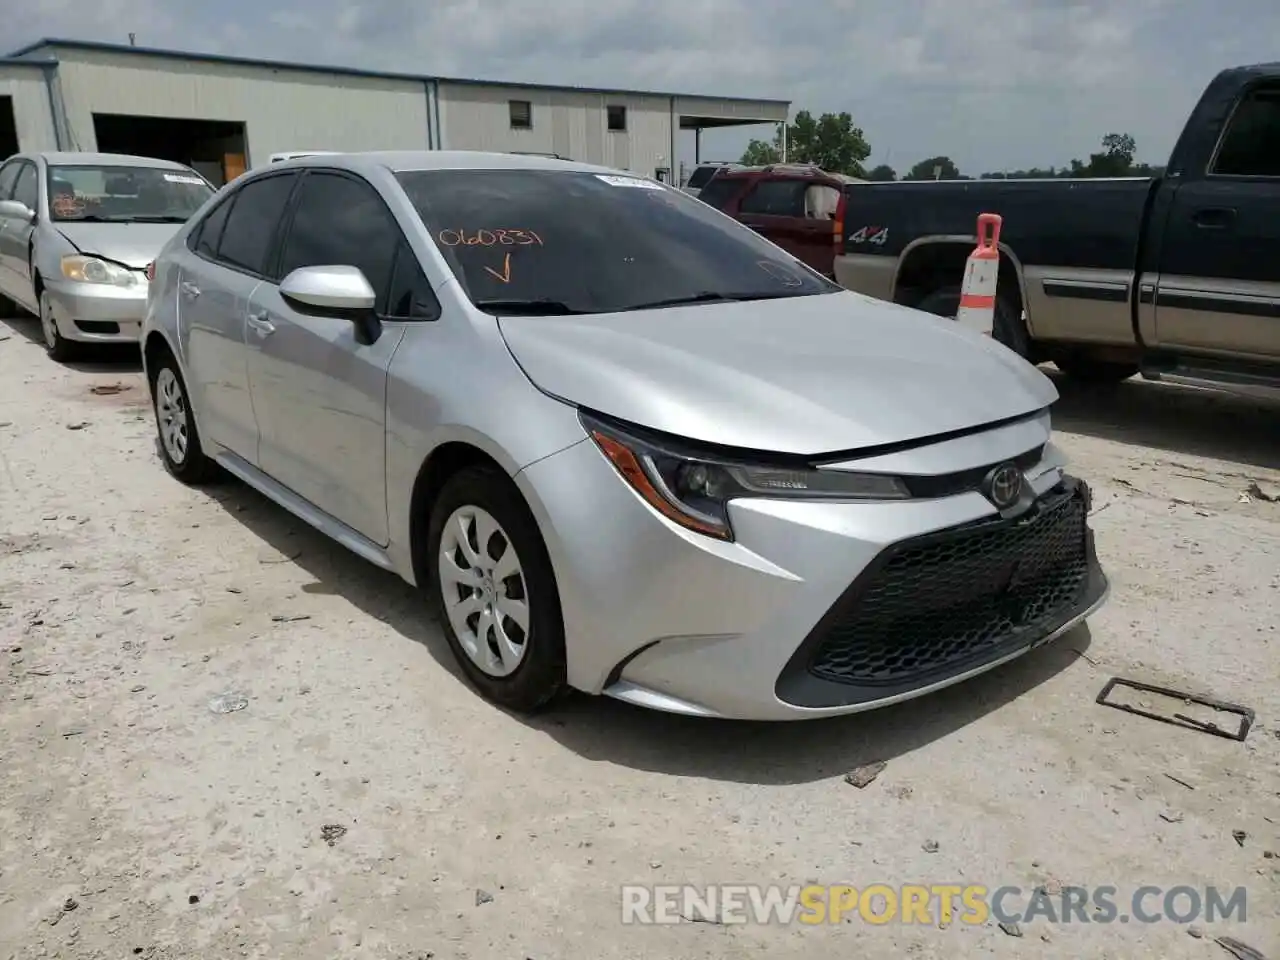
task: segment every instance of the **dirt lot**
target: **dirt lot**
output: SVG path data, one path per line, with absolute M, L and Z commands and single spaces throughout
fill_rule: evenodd
M 1058 439 L 1096 489 L 1095 530 L 1113 585 L 1112 602 L 1084 629 L 1003 669 L 924 701 L 862 717 L 773 727 L 685 720 L 580 697 L 536 721 L 510 717 L 479 700 L 457 675 L 444 642 L 409 587 L 361 562 L 236 482 L 196 493 L 170 480 L 157 462 L 144 384 L 127 360 L 64 370 L 45 359 L 33 323 L 0 326 L 0 683 L 0 958 L 534 958 L 915 957 L 1224 958 L 1213 937 L 1228 933 L 1275 959 L 1280 949 L 1280 725 L 1280 504 L 1262 497 L 1280 493 L 1280 410 L 1136 382 L 1105 399 L 1063 387 Z M 1139 885 L 1248 887 L 1248 922 L 1226 925 L 1025 923 L 1019 940 L 996 925 L 739 926 L 699 922 L 647 927 L 621 926 L 620 885 L 685 882 L 1018 885 L 1114 885 L 1121 903 Z M 1115 674 L 1252 705 L 1259 719 L 1244 744 L 1095 706 L 1098 690 Z M 888 766 L 865 790 L 843 781 L 849 770 L 882 759 Z M 222 693 L 246 697 L 246 709 L 219 715 L 209 705 Z

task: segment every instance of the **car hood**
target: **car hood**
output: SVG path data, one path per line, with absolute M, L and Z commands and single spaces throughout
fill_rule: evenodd
M 812 455 L 847 451 L 909 441 L 975 427 L 1041 410 L 1058 398 L 1050 378 L 1002 345 L 941 318 L 843 290 L 827 295 L 566 317 L 502 317 L 499 326 L 514 357 L 537 387 L 564 400 L 632 423 L 688 439 L 753 450 Z
M 76 247 L 84 254 L 94 255 L 132 267 L 141 268 L 156 258 L 162 247 L 183 225 L 178 223 L 93 223 L 57 222 L 53 225 Z

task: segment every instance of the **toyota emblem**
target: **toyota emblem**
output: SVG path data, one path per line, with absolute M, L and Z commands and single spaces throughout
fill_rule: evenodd
M 1014 463 L 1003 463 L 994 468 L 988 475 L 984 483 L 985 488 L 984 493 L 997 509 L 1005 510 L 1015 505 L 1021 497 L 1023 485 L 1023 475 Z

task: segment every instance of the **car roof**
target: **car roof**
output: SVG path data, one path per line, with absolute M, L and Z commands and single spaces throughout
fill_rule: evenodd
M 25 155 L 29 157 L 39 157 L 52 165 L 76 165 L 146 167 L 187 171 L 192 169 L 182 164 L 151 157 L 109 153 L 48 151 Z
M 323 166 L 350 169 L 357 172 L 379 167 L 396 173 L 435 170 L 539 170 L 563 172 L 589 172 L 634 177 L 644 177 L 633 172 L 551 157 L 524 154 L 472 151 L 425 151 L 384 151 L 354 152 L 294 158 L 271 166 L 274 171 L 287 167 Z

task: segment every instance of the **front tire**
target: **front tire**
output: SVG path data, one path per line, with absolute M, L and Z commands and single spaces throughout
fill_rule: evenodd
M 47 291 L 42 291 L 39 298 L 39 314 L 46 351 L 49 357 L 56 362 L 64 363 L 74 359 L 80 354 L 80 344 L 65 338 L 59 332 L 53 311 L 51 299 Z
M 551 701 L 564 686 L 566 677 L 564 633 L 556 582 L 547 551 L 534 518 L 509 478 L 492 467 L 469 467 L 447 480 L 430 513 L 427 543 L 434 602 L 451 649 L 470 682 L 489 700 L 519 712 L 533 712 Z
M 151 391 L 156 418 L 160 454 L 169 473 L 185 484 L 196 486 L 211 480 L 216 472 L 216 465 L 204 453 L 182 375 L 172 354 L 166 351 L 149 370 Z
M 1031 359 L 1031 341 L 1018 309 L 1006 296 L 997 294 L 993 319 L 993 338 L 1025 359 Z M 961 288 L 957 285 L 942 287 L 929 292 L 915 304 L 915 309 L 952 319 L 957 316 L 961 297 Z

